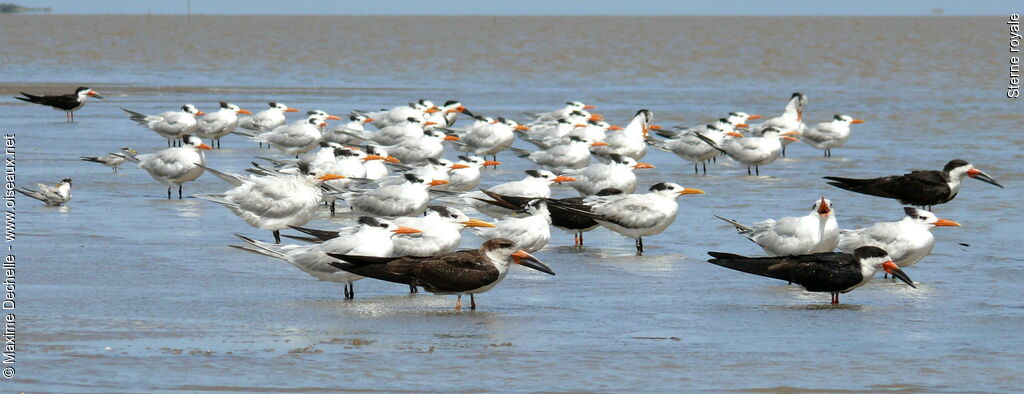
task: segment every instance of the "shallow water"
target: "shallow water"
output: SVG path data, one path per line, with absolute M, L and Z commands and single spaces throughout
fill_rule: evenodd
M 1021 104 L 1004 99 L 1004 29 L 1000 18 L 874 18 L 236 17 L 195 16 L 190 27 L 183 16 L 1 16 L 0 93 L 61 92 L 86 84 L 108 98 L 91 102 L 67 125 L 61 113 L 0 99 L 0 132 L 17 134 L 17 176 L 20 185 L 74 178 L 74 200 L 67 208 L 46 208 L 18 199 L 18 373 L 6 387 L 22 391 L 227 390 L 388 390 L 831 390 L 1008 391 L 1021 387 L 1024 262 L 1018 253 L 1022 176 Z M 370 281 L 357 282 L 357 299 L 344 302 L 340 285 L 317 281 L 288 265 L 227 248 L 236 232 L 269 239 L 222 208 L 196 199 L 164 200 L 165 190 L 142 171 L 126 165 L 116 177 L 108 168 L 76 159 L 130 145 L 144 152 L 162 148 L 165 141 L 127 121 L 117 106 L 158 113 L 190 101 L 206 111 L 223 99 L 257 111 L 269 100 L 339 113 L 398 105 L 416 99 L 459 99 L 476 113 L 520 117 L 519 112 L 553 109 L 569 98 L 594 103 L 611 122 L 622 125 L 639 108 L 650 108 L 659 124 L 700 124 L 734 110 L 776 116 L 793 90 L 809 94 L 807 121 L 820 122 L 841 111 L 866 120 L 830 161 L 800 142 L 790 146 L 790 157 L 762 168 L 762 177 L 748 177 L 737 164 L 720 160 L 707 177 L 692 175 L 692 167 L 670 154 L 652 150 L 645 159 L 658 168 L 641 172 L 642 187 L 666 180 L 705 190 L 708 194 L 682 197 L 679 219 L 666 233 L 646 239 L 647 256 L 633 257 L 633 241 L 602 230 L 587 233 L 585 250 L 574 250 L 569 233 L 556 232 L 551 246 L 537 254 L 559 274 L 553 277 L 515 268 L 504 283 L 479 298 L 480 310 L 453 313 L 454 296 L 407 295 L 405 287 Z M 709 250 L 754 254 L 760 251 L 711 214 L 747 221 L 802 214 L 822 193 L 833 201 L 841 227 L 852 228 L 903 216 L 899 204 L 830 188 L 819 177 L 887 175 L 918 168 L 939 168 L 951 158 L 967 159 L 1006 185 L 1004 190 L 968 179 L 957 199 L 936 209 L 937 215 L 963 223 L 963 227 L 937 229 L 935 253 L 908 270 L 918 289 L 880 279 L 842 297 L 843 305 L 829 306 L 826 296 L 703 263 Z M 240 172 L 259 150 L 241 138 L 231 137 L 207 158 L 211 167 Z M 486 174 L 485 186 L 520 178 L 527 164 L 505 153 L 502 167 Z M 184 186 L 187 194 L 226 190 L 219 180 L 206 176 Z M 325 212 L 309 226 L 327 228 L 346 224 L 350 217 L 328 218 Z M 462 245 L 473 248 L 480 241 L 468 235 Z

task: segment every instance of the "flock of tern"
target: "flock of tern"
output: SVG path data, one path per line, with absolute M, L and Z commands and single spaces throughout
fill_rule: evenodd
M 781 115 L 753 124 L 760 116 L 735 111 L 705 126 L 664 128 L 654 124 L 652 111 L 640 110 L 622 127 L 610 124 L 589 105 L 574 101 L 550 112 L 529 114 L 528 122 L 476 114 L 454 99 L 438 106 L 426 99 L 375 112 L 353 111 L 344 118 L 316 109 L 289 123 L 286 114 L 300 111 L 277 101 L 255 114 L 225 101 L 208 114 L 191 104 L 161 114 L 147 114 L 123 108 L 131 121 L 167 140 L 168 148 L 143 155 L 127 146 L 115 153 L 82 159 L 116 168 L 130 161 L 167 187 L 168 200 L 175 185 L 182 199 L 182 185 L 208 172 L 225 182 L 225 192 L 194 196 L 223 206 L 249 225 L 273 233 L 274 244 L 238 234 L 243 243 L 232 247 L 285 261 L 317 279 L 343 283 L 345 298 L 354 298 L 354 282 L 365 277 L 408 285 L 412 293 L 422 288 L 433 293 L 458 295 L 456 309 L 461 308 L 462 295 L 470 295 L 470 309 L 476 308 L 474 295 L 491 289 L 505 277 L 513 263 L 554 275 L 554 271 L 531 254 L 548 245 L 552 226 L 573 233 L 576 246 L 583 247 L 583 233 L 602 227 L 635 240 L 637 256 L 642 254 L 644 237 L 660 234 L 676 220 L 680 197 L 705 192 L 671 182 L 659 182 L 638 194 L 638 173 L 652 165 L 641 162 L 650 147 L 675 154 L 706 174 L 708 164 L 727 157 L 746 166 L 748 175 L 759 175 L 761 169 L 785 154 L 787 144 L 802 140 L 828 157 L 849 139 L 852 125 L 863 122 L 843 113 L 810 127 L 802 122 L 807 96 L 794 92 Z M 712 264 L 802 285 L 808 291 L 832 293 L 832 304 L 839 303 L 839 295 L 862 285 L 880 270 L 914 286 L 902 269 L 928 256 L 934 245 L 933 228 L 960 224 L 934 216 L 930 208 L 954 199 L 965 176 L 1003 187 L 990 176 L 964 160 L 952 160 L 940 170 L 864 179 L 826 176 L 831 185 L 858 193 L 892 199 L 921 208 L 904 207 L 905 218 L 854 230 L 839 229 L 831 201 L 816 197 L 807 215 L 747 224 L 719 216 L 764 250 L 767 257 L 750 257 L 710 251 Z M 275 158 L 260 154 L 244 176 L 207 167 L 204 152 L 220 147 L 220 139 L 233 133 L 281 152 Z M 25 94 L 17 99 L 66 111 L 69 123 L 90 97 L 103 97 L 84 86 L 72 94 L 52 96 Z M 519 180 L 495 185 L 485 180 L 488 168 L 500 165 L 498 154 L 529 161 L 535 166 Z M 358 214 L 356 222 L 340 229 L 324 230 L 304 227 L 326 205 L 333 217 L 339 203 Z M 71 178 L 55 186 L 39 185 L 39 190 L 17 189 L 21 193 L 55 207 L 71 200 Z M 486 240 L 475 250 L 456 250 L 467 228 Z M 565 184 L 578 192 L 578 197 L 552 198 L 552 186 Z M 452 149 L 459 151 L 457 163 L 443 158 Z M 492 216 L 491 222 L 469 217 L 466 212 Z M 517 139 L 531 144 L 531 150 L 511 146 Z M 282 244 L 282 236 L 302 243 Z M 329 128 L 328 121 L 344 121 Z

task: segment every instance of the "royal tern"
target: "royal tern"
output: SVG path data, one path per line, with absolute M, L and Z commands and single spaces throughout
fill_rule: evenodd
M 306 273 L 320 280 L 340 283 L 344 284 L 344 298 L 349 299 L 355 298 L 353 282 L 364 278 L 329 265 L 336 260 L 327 253 L 349 254 L 378 257 L 391 257 L 396 256 L 393 240 L 397 239 L 396 235 L 415 234 L 421 232 L 417 229 L 399 226 L 387 220 L 368 217 L 360 217 L 356 225 L 339 231 L 339 236 L 314 245 L 281 245 L 262 242 L 237 234 L 235 234 L 249 245 L 228 245 L 235 248 L 279 259 L 287 262 Z
M 371 123 L 379 129 L 382 129 L 389 126 L 406 121 L 409 117 L 418 118 L 422 118 L 425 113 L 440 111 L 433 103 L 427 100 L 420 100 L 417 102 L 407 104 L 409 105 L 398 106 L 391 109 L 377 112 L 353 111 L 353 114 L 359 114 L 374 119 Z
M 219 111 L 208 113 L 198 119 L 198 126 L 195 132 L 199 137 L 210 140 L 212 145 L 219 149 L 220 147 L 220 138 L 233 132 L 239 123 L 238 114 L 252 115 L 250 111 L 239 108 L 237 105 L 222 101 L 219 104 Z
M 257 134 L 262 132 L 271 130 L 286 123 L 286 117 L 285 113 L 292 112 L 299 112 L 299 109 L 288 107 L 286 104 L 278 102 L 268 102 L 269 108 L 265 110 L 257 112 L 252 116 L 239 118 L 238 127 L 255 132 Z M 262 141 L 259 146 L 262 147 Z
M 327 173 L 321 174 L 314 171 L 305 163 L 299 162 L 300 174 L 282 174 L 247 178 L 210 169 L 211 173 L 235 187 L 222 194 L 201 194 L 196 197 L 226 206 L 237 216 L 253 227 L 272 231 L 276 243 L 280 243 L 280 230 L 293 226 L 302 226 L 312 219 L 322 200 L 321 184 L 325 181 L 344 178 L 340 175 Z
M 352 206 L 354 210 L 368 215 L 393 217 L 418 215 L 424 212 L 427 204 L 431 198 L 428 187 L 446 184 L 448 181 L 438 180 L 425 180 L 410 174 L 405 174 L 402 178 L 402 182 L 395 184 L 384 184 L 375 189 L 365 190 L 351 190 L 343 193 L 341 197 Z
M 84 106 L 89 97 L 94 97 L 98 99 L 103 99 L 103 97 L 93 90 L 87 87 L 80 87 L 75 90 L 75 93 L 60 95 L 35 95 L 21 92 L 22 97 L 13 97 L 19 100 L 31 103 L 43 105 L 51 107 L 56 110 L 66 112 L 67 123 L 75 122 L 73 113 Z
M 21 193 L 31 198 L 41 201 L 47 206 L 60 206 L 70 201 L 72 197 L 71 191 L 72 183 L 72 178 L 64 178 L 61 182 L 54 186 L 43 184 L 37 184 L 39 190 L 37 191 L 21 187 L 14 188 L 14 191 Z
M 708 252 L 714 258 L 707 261 L 713 264 L 739 271 L 782 280 L 801 285 L 809 292 L 830 292 L 832 296 L 831 304 L 839 304 L 839 293 L 846 293 L 868 282 L 877 270 L 881 269 L 915 288 L 912 281 L 893 261 L 885 250 L 870 245 L 856 249 L 852 254 L 833 252 L 791 256 L 765 257 L 747 257 L 730 253 Z
M 363 115 L 354 114 L 349 116 L 349 122 L 343 125 L 334 128 L 324 133 L 322 140 L 326 142 L 331 142 L 341 144 L 350 144 L 359 143 L 361 139 L 346 133 L 346 131 L 357 131 L 361 132 L 365 131 L 365 124 L 373 121 L 373 119 Z
M 423 230 L 422 233 L 395 240 L 396 251 L 398 255 L 417 256 L 431 256 L 454 251 L 458 246 L 461 240 L 461 231 L 466 228 L 493 228 L 494 224 L 479 220 L 470 218 L 461 211 L 455 208 L 436 205 L 428 206 L 425 216 L 409 217 L 400 217 L 393 220 L 396 224 Z
M 812 204 L 811 211 L 806 216 L 792 217 L 786 217 L 776 220 L 770 219 L 747 226 L 736 221 L 715 215 L 716 217 L 733 225 L 739 233 L 757 244 L 770 256 L 799 255 L 834 251 L 839 242 L 839 230 L 831 202 L 822 197 Z
M 591 155 L 591 149 L 599 147 L 607 147 L 609 143 L 603 142 L 595 142 L 572 136 L 567 143 L 548 147 L 542 150 L 532 152 L 516 148 L 510 148 L 521 156 L 539 165 L 556 171 L 575 170 L 582 169 L 590 163 Z
M 458 137 L 446 135 L 439 130 L 424 130 L 420 136 L 406 139 L 396 144 L 382 147 L 402 162 L 408 165 L 420 165 L 428 161 L 428 159 L 438 159 L 443 155 L 444 149 L 443 141 L 457 141 Z
M 81 160 L 89 162 L 93 162 L 103 164 L 112 168 L 114 174 L 118 173 L 118 166 L 126 160 L 124 155 L 134 155 L 139 153 L 135 149 L 128 147 L 122 147 L 120 150 L 121 154 L 112 153 L 102 156 L 80 156 Z
M 439 112 L 443 117 L 445 123 L 439 123 L 445 127 L 449 127 L 453 126 L 459 113 L 470 113 L 460 101 L 456 100 L 447 100 L 441 108 Z
M 587 105 L 581 102 L 575 101 L 566 102 L 565 107 L 553 111 L 542 113 L 527 113 L 530 115 L 534 116 L 534 122 L 539 122 L 552 121 L 559 118 L 567 116 L 570 113 L 574 111 L 581 111 L 596 108 L 592 105 Z
M 452 191 L 470 191 L 476 189 L 479 185 L 481 181 L 481 168 L 488 166 L 496 166 L 501 165 L 501 162 L 495 161 L 490 161 L 480 157 L 474 156 L 459 156 L 460 161 L 452 166 L 448 171 L 447 177 L 449 184 L 441 186 L 441 189 Z
M 521 209 L 525 217 L 512 217 L 503 219 L 494 223 L 494 227 L 478 228 L 472 230 L 484 239 L 509 239 L 515 242 L 517 248 L 529 252 L 535 252 L 546 246 L 551 239 L 550 228 L 552 221 L 545 199 L 532 199 Z
M 957 195 L 964 177 L 969 177 L 1003 188 L 996 180 L 964 160 L 954 159 L 947 163 L 942 170 L 915 170 L 908 174 L 866 179 L 859 179 L 836 177 L 824 177 L 830 185 L 858 193 L 899 200 L 902 204 L 924 207 L 929 210 L 935 205 L 943 204 L 952 200 Z
M 793 136 L 799 137 L 807 126 L 803 122 L 803 112 L 807 103 L 807 98 L 803 93 L 796 92 L 792 94 L 783 114 L 777 117 L 769 119 L 762 123 L 758 124 L 750 125 L 749 129 L 755 136 L 759 136 L 766 130 L 770 128 L 775 128 L 787 133 L 791 131 Z M 787 140 L 782 142 L 782 155 L 785 156 L 785 146 L 794 141 Z
M 575 212 L 576 210 L 593 211 L 590 207 L 583 204 L 585 197 L 573 197 L 558 199 L 544 199 L 555 202 L 547 204 L 552 226 L 574 233 L 574 246 L 583 247 L 583 234 L 600 226 L 599 222 L 588 216 L 584 216 Z M 516 211 L 522 210 L 533 198 L 505 196 L 489 191 L 484 191 L 490 200 L 484 199 L 480 200 L 497 206 Z M 623 194 L 620 190 L 610 188 L 599 191 L 596 195 L 601 196 L 607 196 Z
M 182 199 L 182 184 L 196 179 L 204 173 L 205 155 L 200 151 L 213 149 L 208 145 L 202 143 L 201 139 L 192 135 L 183 135 L 183 146 L 164 149 L 150 154 L 137 155 L 127 154 L 123 156 L 128 160 L 137 163 L 139 167 L 147 171 L 158 182 L 168 185 L 167 198 L 171 199 L 171 187 L 176 184 L 178 188 L 179 199 Z
M 674 221 L 678 211 L 678 199 L 681 195 L 704 194 L 700 189 L 686 188 L 672 182 L 663 182 L 654 185 L 649 189 L 649 193 L 602 196 L 591 196 L 584 199 L 583 204 L 590 210 L 577 208 L 567 205 L 561 205 L 565 208 L 583 216 L 593 218 L 604 227 L 622 235 L 635 239 L 637 255 L 643 255 L 643 237 L 659 234 L 669 227 Z M 548 200 L 553 204 L 558 202 Z
M 902 220 L 895 222 L 880 222 L 865 228 L 854 230 L 840 230 L 839 242 L 838 246 L 840 250 L 848 253 L 862 246 L 875 246 L 886 250 L 899 267 L 906 267 L 914 264 L 932 252 L 934 245 L 934 237 L 931 232 L 934 227 L 955 226 L 961 226 L 958 222 L 938 218 L 929 211 L 908 207 L 904 208 L 906 216 Z
M 196 117 L 206 114 L 199 110 L 192 104 L 186 104 L 181 107 L 180 111 L 170 111 L 162 113 L 158 115 L 148 115 L 122 108 L 123 111 L 129 114 L 129 118 L 141 126 L 151 130 L 168 140 L 168 146 L 175 146 L 175 140 L 181 139 L 183 135 L 195 133 L 198 127 L 198 121 Z
M 726 138 L 720 146 L 709 138 L 697 132 L 696 136 L 713 147 L 740 162 L 747 165 L 748 175 L 752 175 L 750 169 L 752 165 L 755 170 L 755 174 L 759 176 L 759 167 L 773 162 L 780 156 L 782 145 L 780 140 L 798 140 L 788 134 L 784 135 L 776 128 L 768 128 L 763 131 L 761 137 L 746 137 L 735 132 L 725 133 L 732 138 Z
M 368 155 L 364 163 L 364 167 L 366 171 L 365 178 L 372 180 L 380 179 L 389 175 L 390 171 L 384 163 L 400 163 L 400 160 L 392 156 L 388 155 L 387 151 L 380 147 L 370 145 L 365 147 L 365 151 Z
M 865 121 L 859 119 L 855 119 L 846 115 L 836 114 L 832 121 L 820 123 L 813 127 L 804 130 L 802 134 L 802 140 L 815 148 L 823 150 L 825 157 L 831 157 L 831 149 L 837 147 L 844 145 L 850 136 L 850 125 L 862 123 Z
M 377 131 L 364 130 L 366 128 L 357 128 L 339 127 L 341 133 L 358 140 L 364 140 L 382 145 L 391 145 L 400 143 L 408 139 L 416 138 L 424 134 L 424 130 L 430 129 L 437 123 L 433 122 L 427 122 L 419 117 L 409 117 L 404 121 L 387 126 Z
M 270 131 L 253 136 L 253 140 L 260 142 L 267 143 L 288 155 L 295 155 L 297 158 L 299 154 L 307 152 L 318 146 L 322 136 L 322 131 L 327 124 L 326 121 L 329 117 L 324 117 L 319 113 L 311 111 L 306 119 L 278 127 Z
M 662 140 L 649 136 L 646 140 L 652 147 L 664 151 L 673 153 L 682 158 L 694 163 L 694 173 L 698 174 L 698 164 L 703 165 L 703 173 L 707 175 L 707 162 L 721 153 L 715 146 L 722 146 L 725 140 L 726 132 L 715 125 L 707 125 L 698 131 L 690 130 L 675 134 L 672 139 Z
M 637 178 L 634 172 L 635 169 L 647 169 L 654 168 L 652 164 L 640 163 L 628 156 L 612 153 L 608 158 L 608 163 L 594 163 L 581 170 L 562 172 L 566 175 L 570 175 L 577 179 L 569 185 L 583 196 L 593 195 L 604 189 L 612 188 L 627 194 L 633 193 L 637 187 Z
M 637 112 L 629 123 L 621 130 L 609 132 L 603 142 L 607 143 L 607 146 L 600 148 L 595 148 L 594 152 L 603 155 L 608 155 L 612 153 L 616 153 L 630 157 L 636 160 L 640 160 L 645 156 L 647 149 L 647 145 L 645 140 L 652 125 L 653 114 L 650 110 L 642 109 Z
M 547 198 L 551 196 L 550 186 L 555 183 L 572 182 L 577 179 L 564 176 L 557 176 L 552 172 L 544 170 L 526 170 L 527 175 L 523 180 L 509 182 L 497 185 L 485 190 L 502 195 L 529 198 Z M 514 210 L 496 206 L 480 200 L 488 198 L 484 192 L 478 191 L 463 194 L 462 201 L 472 206 L 479 211 L 495 218 L 499 218 L 514 214 Z
M 331 265 L 355 274 L 386 281 L 422 287 L 427 291 L 437 294 L 458 295 L 455 310 L 461 310 L 461 298 L 463 294 L 469 294 L 471 298 L 470 310 L 476 310 L 475 294 L 486 292 L 499 283 L 506 275 L 511 264 L 514 263 L 552 275 L 555 271 L 525 251 L 517 250 L 513 241 L 505 239 L 492 239 L 483 243 L 479 249 L 454 252 L 430 257 L 417 257 L 385 258 L 339 254 L 328 254 L 340 261 L 331 262 Z
M 513 144 L 515 137 L 514 131 L 528 131 L 528 126 L 520 125 L 514 121 L 500 117 L 498 119 L 478 125 L 472 126 L 464 130 L 449 129 L 459 137 L 461 143 L 456 146 L 461 151 L 468 152 L 486 157 L 489 155 L 496 159 L 496 154 L 507 149 Z

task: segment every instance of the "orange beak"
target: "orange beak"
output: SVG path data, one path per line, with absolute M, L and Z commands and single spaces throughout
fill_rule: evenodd
M 326 122 L 322 122 L 317 125 L 322 128 L 327 126 L 327 123 Z
M 423 112 L 428 113 L 433 113 L 438 112 L 441 110 L 436 107 L 432 107 L 427 109 Z
M 591 143 L 591 146 L 609 146 L 608 142 L 598 141 L 596 142 Z
M 749 115 L 748 120 L 753 120 L 760 119 L 763 117 L 760 115 Z
M 598 114 L 591 114 L 591 117 L 590 115 L 589 120 L 596 121 L 602 121 L 604 117 Z
M 204 143 L 197 146 L 198 149 L 205 150 L 212 150 L 212 147 Z
M 651 130 L 658 130 L 662 129 L 662 126 L 658 125 L 650 125 L 649 128 Z
M 745 128 L 749 127 L 749 125 L 745 123 L 741 123 L 734 126 L 737 128 Z
M 467 165 L 457 163 L 455 164 L 454 164 L 449 168 L 453 170 L 460 169 L 471 168 Z
M 460 223 L 464 225 L 465 225 L 469 227 L 497 227 L 493 224 L 485 221 L 474 219 L 470 219 L 470 220 L 463 222 Z
M 382 156 L 376 155 L 367 155 L 364 159 L 364 161 L 381 160 L 386 160 L 386 158 Z
M 961 226 L 959 223 L 951 220 L 941 219 L 940 218 L 937 222 L 933 223 L 933 226 Z
M 789 136 L 785 136 L 781 138 L 784 139 L 792 141 L 799 141 L 799 139 Z
M 241 109 L 236 113 L 248 115 L 252 115 L 252 112 L 249 111 L 244 109 Z
M 460 105 L 457 107 L 456 107 L 454 111 L 462 113 L 467 109 L 464 106 Z
M 325 181 L 335 180 L 340 179 L 345 179 L 345 176 L 335 174 L 331 174 L 329 173 L 317 178 L 318 179 Z
M 736 132 L 728 132 L 725 134 L 736 138 L 744 138 L 744 135 Z
M 681 191 L 677 193 L 682 195 L 699 194 L 705 194 L 705 192 L 699 189 L 691 188 L 685 188 Z
M 482 163 L 482 166 L 497 166 L 502 164 L 501 162 L 495 161 L 484 161 L 486 162 Z
M 371 118 L 367 118 L 362 122 L 366 123 L 370 123 L 375 121 L 375 119 Z
M 445 180 L 433 180 L 428 184 L 431 186 L 437 186 L 447 184 L 449 184 L 449 181 Z
M 817 212 L 820 216 L 827 217 L 831 212 L 831 211 L 824 197 L 822 197 Z
M 86 94 L 93 97 L 103 98 L 96 92 L 91 90 Z
M 340 120 L 342 119 L 338 116 L 334 115 L 330 115 L 325 119 L 330 120 Z
M 528 131 L 529 129 L 530 128 L 524 125 L 516 125 L 514 129 L 516 130 L 523 131 Z
M 396 163 L 401 163 L 399 159 L 395 157 L 391 156 L 387 156 L 384 160 L 387 162 Z
M 555 183 L 559 183 L 570 182 L 576 181 L 576 179 L 571 177 L 563 176 L 557 176 L 554 180 Z
M 623 130 L 623 128 L 619 126 L 615 125 L 610 125 L 612 126 L 609 126 L 608 130 Z
M 864 123 L 864 121 L 859 119 L 855 119 L 850 122 L 853 124 L 859 124 Z
M 391 231 L 395 234 L 409 234 L 422 233 L 422 231 L 414 228 L 406 227 L 403 226 Z
M 424 123 L 424 126 L 428 126 L 435 125 L 438 123 L 436 122 L 428 121 Z
M 288 108 L 283 112 L 300 112 L 300 110 L 295 108 Z
M 588 126 L 584 124 L 575 124 L 574 127 L 577 128 L 582 128 Z
M 652 169 L 656 167 L 652 165 L 647 163 L 638 162 L 634 167 L 636 169 Z
M 206 113 L 202 111 L 198 111 L 194 116 L 204 116 Z
M 582 108 L 587 110 L 591 109 L 595 109 L 597 107 L 593 105 L 586 105 Z
M 459 137 L 450 135 L 446 135 L 444 138 L 445 141 L 458 141 L 459 139 Z

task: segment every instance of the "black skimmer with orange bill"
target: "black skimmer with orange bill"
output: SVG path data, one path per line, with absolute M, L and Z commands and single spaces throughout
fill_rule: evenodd
M 1004 187 L 990 176 L 966 161 L 958 159 L 954 159 L 947 163 L 942 170 L 915 170 L 908 174 L 866 179 L 859 179 L 836 177 L 823 177 L 830 180 L 829 184 L 840 188 L 859 193 L 898 200 L 904 204 L 918 206 L 931 210 L 932 206 L 946 203 L 955 198 L 960 188 L 962 179 L 966 176 L 1003 188 Z
M 458 251 L 430 257 L 420 257 L 412 256 L 388 258 L 349 255 L 328 253 L 339 261 L 329 263 L 335 267 L 362 276 L 392 282 L 422 287 L 431 293 L 447 295 L 459 295 L 455 308 L 460 311 L 462 294 L 469 294 L 471 299 L 470 310 L 476 310 L 475 294 L 486 292 L 498 284 L 507 274 L 512 263 L 522 265 L 552 275 L 556 275 L 551 268 L 525 251 L 518 250 L 512 240 L 499 238 L 485 241 L 479 249 Z
M 78 87 L 74 93 L 61 95 L 35 95 L 21 92 L 22 97 L 13 97 L 26 102 L 48 106 L 60 111 L 65 111 L 68 123 L 74 122 L 73 112 L 83 107 L 89 97 L 94 97 L 98 99 L 103 99 L 103 97 L 93 90 L 87 87 Z
M 885 250 L 872 246 L 865 246 L 856 249 L 853 254 L 833 252 L 772 257 L 748 257 L 734 254 L 718 252 L 707 252 L 713 257 L 708 262 L 734 270 L 787 281 L 801 285 L 809 292 L 830 292 L 832 296 L 831 304 L 839 304 L 839 293 L 846 293 L 868 282 L 880 268 L 914 288 L 913 282 L 897 265 Z
M 546 199 L 555 202 L 547 204 L 552 226 L 574 233 L 574 246 L 583 247 L 583 233 L 597 228 L 600 224 L 591 217 L 578 214 L 573 210 L 580 210 L 589 211 L 591 208 L 583 203 L 585 197 L 573 197 L 560 199 Z M 516 211 L 523 210 L 533 198 L 501 195 L 490 191 L 483 191 L 490 199 L 477 199 L 479 200 L 503 208 Z M 623 194 L 621 190 L 606 187 L 595 195 L 600 196 L 607 196 Z

